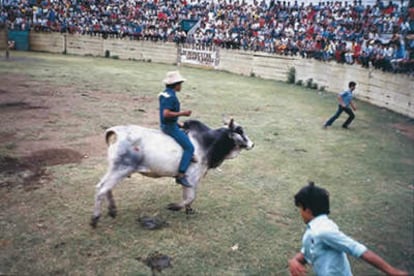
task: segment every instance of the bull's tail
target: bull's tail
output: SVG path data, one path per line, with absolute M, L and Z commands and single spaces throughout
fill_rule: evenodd
M 110 145 L 116 143 L 117 139 L 117 135 L 115 131 L 113 130 L 108 130 L 106 133 L 106 137 L 105 137 L 107 145 L 109 146 Z

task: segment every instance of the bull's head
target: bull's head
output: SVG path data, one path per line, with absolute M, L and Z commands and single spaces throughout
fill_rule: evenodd
M 229 135 L 231 139 L 235 142 L 237 148 L 240 149 L 244 149 L 249 150 L 253 148 L 254 144 L 249 138 L 244 131 L 243 127 L 235 123 L 233 118 L 232 118 L 227 122 L 225 122 L 230 131 Z

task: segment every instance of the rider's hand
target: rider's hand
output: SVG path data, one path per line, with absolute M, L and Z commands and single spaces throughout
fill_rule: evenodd
M 187 111 L 182 111 L 182 116 L 191 116 L 192 112 L 191 110 L 185 110 Z

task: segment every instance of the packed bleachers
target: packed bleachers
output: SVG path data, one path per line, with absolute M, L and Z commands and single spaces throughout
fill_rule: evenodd
M 87 1 L 67 0 L 20 1 L 14 0 L 5 0 L 0 13 L 0 24 L 8 24 L 10 29 L 42 31 L 47 32 L 77 33 L 85 35 L 130 39 L 213 45 L 230 49 L 237 49 L 275 53 L 283 55 L 299 55 L 305 58 L 314 58 L 323 61 L 335 60 L 340 63 L 359 64 L 364 67 L 374 67 L 385 71 L 400 72 L 414 72 L 414 7 L 397 5 L 392 3 L 377 2 L 374 6 L 363 6 L 357 2 L 350 4 L 343 2 L 323 2 L 307 5 L 275 0 L 249 3 L 238 1 L 205 1 L 197 0 L 192 2 L 167 0 L 91 0 Z M 182 22 L 187 20 L 198 22 L 189 33 L 182 27 Z

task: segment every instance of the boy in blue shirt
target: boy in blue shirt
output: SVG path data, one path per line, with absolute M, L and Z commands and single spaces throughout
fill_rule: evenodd
M 357 258 L 361 258 L 365 261 L 388 275 L 408 275 L 408 273 L 397 269 L 393 267 L 376 254 L 358 242 L 341 232 L 336 224 L 328 218 L 329 211 L 329 193 L 324 189 L 316 186 L 311 181 L 307 186 L 303 187 L 294 197 L 295 204 L 299 209 L 301 215 L 307 227 L 302 240 L 302 251 L 289 261 L 289 268 L 291 276 L 299 276 L 306 275 L 306 264 L 312 265 L 313 270 L 317 276 L 352 276 L 352 271 L 346 254 L 349 254 Z
M 352 102 L 353 96 L 352 92 L 354 91 L 356 87 L 356 83 L 352 81 L 348 83 L 348 90 L 346 90 L 338 95 L 338 101 L 339 103 L 338 108 L 335 114 L 323 125 L 324 129 L 328 128 L 327 127 L 332 125 L 332 124 L 341 114 L 344 110 L 349 116 L 348 119 L 343 123 L 342 127 L 346 129 L 347 129 L 355 117 L 355 116 L 352 110 L 356 111 L 356 107 L 353 101 Z
M 183 154 L 179 166 L 179 172 L 176 178 L 176 183 L 180 184 L 186 187 L 192 187 L 185 175 L 187 169 L 190 166 L 194 151 L 194 147 L 186 134 L 179 129 L 178 118 L 181 116 L 191 116 L 192 110 L 180 111 L 180 103 L 176 95 L 176 92 L 180 92 L 182 84 L 185 80 L 178 71 L 172 71 L 167 73 L 167 75 L 163 82 L 166 86 L 166 89 L 159 96 L 160 127 L 163 132 L 173 138 L 183 149 Z

